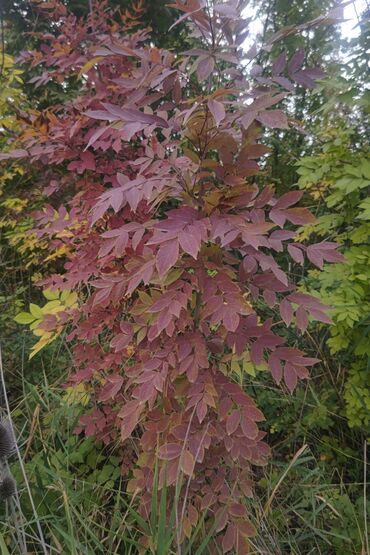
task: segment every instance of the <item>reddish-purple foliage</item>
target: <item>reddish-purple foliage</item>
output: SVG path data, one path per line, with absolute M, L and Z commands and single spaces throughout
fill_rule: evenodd
M 54 3 L 55 35 L 44 34 L 42 47 L 35 53 L 23 53 L 23 60 L 42 70 L 31 81 L 41 89 L 55 82 L 70 91 L 65 102 L 52 106 L 43 115 L 47 126 L 37 126 L 32 112 L 19 147 L 8 157 L 23 158 L 42 169 L 40 180 L 51 203 L 36 215 L 38 236 L 49 241 L 51 250 L 66 244 L 70 253 L 61 272 L 44 280 L 47 287 L 78 290 L 80 301 L 68 339 L 73 342 L 75 372 L 69 377 L 72 384 L 87 382 L 95 387 L 94 409 L 81 418 L 79 430 L 108 443 L 121 437 L 129 491 L 140 493 L 140 512 L 149 514 L 155 467 L 159 463 L 159 486 L 172 486 L 182 478 L 180 540 L 191 534 L 201 511 L 207 510 L 209 526 L 215 518 L 224 552 L 234 549 L 246 554 L 248 536 L 254 533 L 243 504 L 244 496 L 252 496 L 251 465 L 264 465 L 270 451 L 257 424 L 265 418 L 252 399 L 232 380 L 230 362 L 248 356 L 256 366 L 265 360 L 276 383 L 284 383 L 291 392 L 317 361 L 285 343 L 258 307 L 267 306 L 288 325 L 293 323 L 304 332 L 310 316 L 326 323 L 325 307 L 310 296 L 298 292 L 278 263 L 275 254 L 284 252 L 300 265 L 306 256 L 316 266 L 339 259 L 332 243 L 325 242 L 307 247 L 294 242 L 294 227 L 314 221 L 308 209 L 296 206 L 302 193 L 294 191 L 277 198 L 271 186 L 260 190 L 253 178 L 260 170 L 257 159 L 269 151 L 259 140 L 264 126 L 281 129 L 290 127 L 286 113 L 273 107 L 286 97 L 297 83 L 311 86 L 319 71 L 303 68 L 304 52 L 298 52 L 288 61 L 283 53 L 273 64 L 270 77 L 255 64 L 247 76 L 240 63 L 241 45 L 247 33 L 247 22 L 241 18 L 242 3 L 229 2 L 209 8 L 197 0 L 187 0 L 174 6 L 183 12 L 182 19 L 191 21 L 202 46 L 179 55 L 147 45 L 145 31 L 129 33 L 123 24 L 114 23 L 103 4 L 86 23 L 66 14 L 63 5 Z

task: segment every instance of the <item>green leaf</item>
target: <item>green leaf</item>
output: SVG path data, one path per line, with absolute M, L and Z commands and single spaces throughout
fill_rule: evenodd
M 32 314 L 25 312 L 20 312 L 14 319 L 15 321 L 20 324 L 28 324 L 32 323 L 35 319 L 35 318 Z
M 44 316 L 40 307 L 32 303 L 31 302 L 29 307 L 30 309 L 30 313 L 34 316 L 34 320 L 35 318 L 39 319 L 43 319 L 43 315 Z

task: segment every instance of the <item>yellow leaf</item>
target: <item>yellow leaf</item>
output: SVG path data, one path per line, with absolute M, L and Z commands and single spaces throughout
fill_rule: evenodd
M 97 63 L 103 59 L 103 57 L 101 56 L 97 56 L 86 62 L 79 72 L 77 77 L 81 77 L 82 74 L 86 73 Z
M 55 313 L 55 308 L 58 308 L 59 310 L 63 310 L 64 307 L 61 304 L 60 300 L 52 300 L 45 304 L 41 309 L 44 315 L 46 314 Z
M 51 254 L 44 259 L 44 262 L 51 261 L 63 256 L 67 254 L 69 251 L 68 247 L 65 245 L 63 245 L 63 246 L 59 248 Z
M 40 337 L 47 338 L 47 334 L 48 332 L 50 336 L 52 334 L 41 328 L 35 328 L 33 331 L 33 333 L 35 336 Z
M 76 306 L 78 297 L 76 292 L 74 291 L 71 293 L 70 293 L 64 301 L 64 304 L 69 307 L 71 307 L 71 308 Z
M 41 350 L 47 345 L 55 341 L 60 334 L 62 330 L 62 327 L 61 329 L 57 331 L 54 333 L 48 332 L 44 332 L 48 335 L 46 337 L 44 336 L 33 346 L 30 354 L 29 357 L 30 360 Z
M 240 373 L 240 366 L 238 361 L 232 361 L 231 364 L 231 370 L 237 373 Z
M 184 155 L 186 156 L 195 163 L 197 164 L 201 161 L 200 160 L 197 154 L 193 151 L 186 147 L 184 147 L 183 150 Z
M 137 335 L 137 344 L 140 344 L 146 336 L 147 334 L 147 329 L 146 327 L 142 327 L 139 331 Z
M 41 350 L 48 344 L 48 340 L 44 338 L 41 338 L 33 347 L 29 356 L 30 361 L 40 350 Z
M 253 363 L 246 361 L 248 360 L 243 360 L 243 371 L 248 374 L 254 377 L 256 376 L 255 368 L 253 364 Z
M 42 320 L 43 319 L 37 319 L 32 323 L 30 325 L 30 330 L 34 330 L 35 329 L 41 324 Z
M 66 387 L 65 393 L 63 397 L 68 405 L 79 404 L 85 407 L 89 403 L 90 397 L 87 386 L 81 383 L 74 386 Z
M 49 289 L 43 291 L 43 294 L 46 299 L 50 301 L 55 300 L 59 298 L 59 291 L 53 291 Z
M 140 299 L 145 305 L 149 306 L 152 304 L 152 300 L 150 296 L 144 291 L 139 291 L 138 294 Z

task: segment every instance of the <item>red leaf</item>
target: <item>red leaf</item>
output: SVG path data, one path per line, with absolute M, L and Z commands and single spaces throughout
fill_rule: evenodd
M 0 160 L 3 160 L 11 158 L 20 158 L 27 157 L 30 155 L 29 154 L 26 150 L 22 149 L 14 149 L 13 151 L 2 153 L 0 153 Z
M 278 56 L 275 60 L 272 67 L 272 75 L 276 76 L 280 74 L 284 69 L 286 65 L 286 52 L 284 52 Z
M 192 525 L 192 526 L 196 526 L 196 525 L 198 522 L 199 515 L 197 510 L 196 509 L 193 505 L 189 505 L 188 508 L 188 516 L 189 520 Z
M 109 121 L 114 121 L 115 117 L 110 113 L 105 110 L 87 110 L 84 115 L 85 115 L 93 119 Z
M 289 74 L 292 74 L 302 67 L 305 55 L 305 50 L 301 49 L 294 54 L 288 64 L 288 70 Z
M 190 255 L 196 260 L 200 247 L 200 242 L 196 236 L 189 231 L 182 231 L 179 233 L 178 240 L 180 245 L 183 250 Z
M 226 430 L 228 435 L 230 435 L 234 433 L 238 427 L 240 422 L 241 415 L 239 410 L 235 410 L 235 411 L 231 413 L 231 415 L 227 417 L 226 424 Z
M 288 220 L 292 223 L 296 225 L 304 225 L 314 223 L 316 222 L 316 218 L 313 215 L 308 209 L 304 208 L 289 208 L 291 209 L 284 210 L 284 214 Z
M 223 103 L 219 101 L 212 99 L 211 98 L 208 102 L 208 107 L 213 116 L 215 120 L 216 126 L 218 127 L 220 123 L 225 117 L 225 109 Z
M 142 281 L 146 284 L 149 282 L 153 274 L 154 268 L 154 260 L 149 260 L 136 270 L 130 280 L 128 284 L 127 291 L 127 295 L 131 295 L 136 288 Z
M 208 57 L 200 60 L 197 66 L 197 74 L 200 82 L 204 81 L 205 80 L 210 76 L 214 69 L 215 63 L 214 58 L 212 57 Z
M 303 191 L 293 191 L 284 194 L 280 197 L 274 206 L 274 209 L 283 209 L 287 208 L 292 205 L 296 204 L 301 199 L 303 195 Z
M 85 151 L 97 141 L 104 133 L 109 127 L 98 127 L 92 135 L 91 135 L 87 145 L 86 146 L 84 150 Z
M 207 404 L 204 402 L 202 401 L 197 404 L 196 412 L 199 422 L 202 423 L 207 413 Z
M 195 460 L 191 452 L 187 450 L 183 452 L 181 460 L 181 468 L 184 473 L 188 476 L 192 476 L 194 471 L 195 464 Z
M 325 73 L 321 69 L 317 68 L 305 68 L 307 69 L 300 70 L 296 72 L 292 75 L 292 79 L 302 86 L 309 88 L 315 88 L 317 80 L 325 78 Z
M 283 320 L 284 320 L 285 324 L 289 326 L 293 318 L 293 309 L 290 302 L 288 301 L 284 298 L 280 303 L 280 313 Z
M 289 244 L 288 247 L 288 251 L 293 260 L 298 263 L 302 265 L 304 264 L 304 257 L 301 249 Z
M 246 514 L 246 507 L 240 503 L 232 503 L 229 507 L 229 514 L 233 516 L 234 517 L 244 517 Z
M 271 373 L 276 383 L 279 384 L 282 378 L 283 372 L 281 364 L 279 359 L 273 356 L 272 355 L 269 359 L 268 363 L 271 371 Z
M 129 344 L 132 338 L 132 333 L 121 333 L 123 334 L 119 334 L 115 337 L 114 338 L 111 343 L 111 347 L 115 349 L 115 352 L 118 352 L 126 348 Z
M 222 545 L 223 553 L 227 553 L 229 551 L 234 547 L 236 536 L 236 529 L 234 525 L 230 523 L 228 526 L 222 542 Z
M 115 188 L 110 191 L 109 197 L 110 203 L 112 207 L 116 213 L 119 211 L 122 205 L 123 201 L 123 193 L 120 188 Z
M 323 242 L 311 245 L 307 248 L 307 256 L 311 262 L 317 266 L 321 269 L 323 268 L 324 261 L 333 262 L 343 262 L 344 258 L 342 254 L 335 251 L 338 246 L 336 243 L 323 241 Z
M 215 520 L 216 526 L 215 531 L 218 532 L 222 531 L 225 527 L 228 521 L 228 517 L 227 513 L 226 508 L 222 506 L 217 511 L 215 516 Z
M 168 272 L 175 265 L 178 260 L 179 256 L 179 242 L 175 239 L 162 244 L 158 252 L 156 259 L 156 266 L 161 277 Z
M 316 358 L 296 356 L 292 358 L 292 362 L 293 362 L 295 366 L 311 366 L 316 364 L 321 361 L 320 360 Z
M 248 406 L 246 410 L 247 415 L 253 420 L 256 421 L 265 421 L 265 418 L 261 410 L 253 406 Z
M 328 324 L 332 324 L 333 322 L 333 320 L 324 312 L 320 310 L 313 308 L 310 309 L 310 314 L 315 320 Z
M 98 399 L 100 402 L 104 402 L 112 398 L 114 398 L 121 388 L 124 380 L 122 376 L 118 375 L 113 375 L 108 377 L 106 383 L 100 392 Z
M 261 122 L 264 126 L 272 128 L 286 129 L 289 127 L 288 123 L 288 119 L 285 113 L 281 110 L 270 110 L 259 113 L 256 119 Z
M 167 460 L 172 460 L 177 458 L 180 456 L 182 449 L 182 445 L 175 443 L 168 443 L 161 446 L 158 451 L 158 455 L 160 459 Z
M 315 265 L 321 269 L 323 268 L 324 264 L 324 258 L 323 254 L 319 248 L 317 248 L 317 245 L 310 245 L 307 249 L 307 256 L 310 261 Z
M 263 293 L 263 297 L 267 305 L 271 308 L 275 305 L 276 301 L 276 296 L 275 292 L 271 291 L 266 289 Z
M 228 309 L 226 314 L 224 315 L 223 320 L 225 327 L 228 331 L 233 332 L 236 330 L 239 324 L 240 320 L 240 318 L 238 314 L 234 312 L 230 309 Z
M 248 412 L 247 411 L 242 413 L 241 420 L 241 427 L 244 435 L 249 438 L 254 440 L 257 436 L 259 431 L 257 426 L 253 420 L 248 416 Z
M 236 526 L 237 524 L 238 531 L 242 534 L 247 537 L 253 537 L 257 534 L 257 530 L 256 529 L 251 522 L 245 519 L 241 520 L 238 520 Z
M 284 372 L 284 379 L 287 386 L 290 392 L 292 393 L 296 387 L 297 383 L 297 375 L 293 367 L 292 366 L 287 364 L 285 367 Z
M 308 318 L 306 310 L 303 307 L 299 306 L 296 312 L 296 316 L 297 326 L 301 331 L 305 331 L 307 329 L 308 325 Z
M 107 112 L 114 116 L 114 120 L 120 120 L 124 121 L 137 123 L 137 122 L 149 124 L 154 124 L 157 126 L 167 128 L 168 124 L 164 119 L 154 115 L 147 114 L 136 109 L 130 108 L 122 108 L 118 106 L 113 105 L 109 103 L 102 103 Z

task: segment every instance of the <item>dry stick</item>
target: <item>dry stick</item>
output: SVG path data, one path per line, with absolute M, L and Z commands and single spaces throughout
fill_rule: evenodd
M 367 503 L 366 490 L 367 482 L 366 484 L 367 476 L 367 441 L 365 438 L 364 443 L 364 475 L 363 492 L 364 514 L 364 528 L 366 548 L 366 555 L 370 555 L 369 544 L 368 530 L 367 523 Z
M 44 555 L 49 555 L 46 546 L 45 541 L 40 523 L 36 509 L 33 499 L 30 487 L 25 469 L 20 451 L 18 445 L 17 441 L 15 441 L 15 448 L 24 480 L 34 516 L 36 523 L 39 536 L 38 540 L 39 539 Z M 11 413 L 7 394 L 4 374 L 2 361 L 2 357 L 1 344 L 0 346 L 0 369 L 1 379 L 2 393 L 4 397 L 6 409 L 14 438 L 16 437 L 12 424 L 11 417 Z
M 24 453 L 24 460 L 26 460 L 29 451 L 33 440 L 37 425 L 39 421 L 40 407 L 39 403 L 35 409 L 32 418 L 29 436 L 27 441 L 26 446 Z

